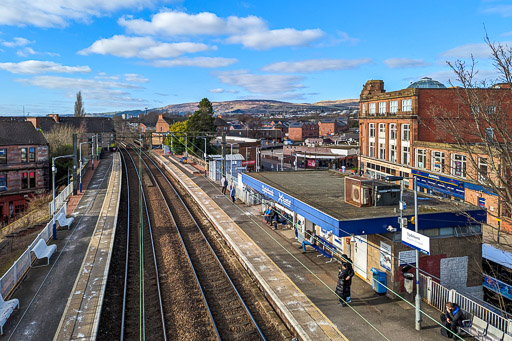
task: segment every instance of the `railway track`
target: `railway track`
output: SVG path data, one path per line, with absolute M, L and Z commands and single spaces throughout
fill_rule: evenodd
M 158 188 L 166 203 L 170 220 L 176 229 L 182 243 L 183 249 L 187 254 L 199 285 L 202 289 L 208 310 L 219 339 L 242 340 L 266 340 L 264 335 L 238 291 L 194 217 L 177 191 L 167 177 L 148 156 L 144 155 L 143 160 L 154 183 Z

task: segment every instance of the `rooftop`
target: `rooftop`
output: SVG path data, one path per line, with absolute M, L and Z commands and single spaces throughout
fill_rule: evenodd
M 48 144 L 48 142 L 40 131 L 35 129 L 32 123 L 27 121 L 3 121 L 0 125 L 0 145 L 4 146 L 7 145 L 44 145 Z
M 446 88 L 444 84 L 440 83 L 440 82 L 428 77 L 424 77 L 419 80 L 409 85 L 408 88 Z
M 396 206 L 382 206 L 358 207 L 344 202 L 344 176 L 334 172 L 324 171 L 296 171 L 292 172 L 266 172 L 252 173 L 248 175 L 319 210 L 338 220 L 353 220 L 399 216 L 395 211 Z M 418 197 L 419 209 L 418 213 L 441 213 L 480 210 L 474 206 L 467 204 L 456 204 L 419 193 Z M 404 191 L 404 200 L 407 205 L 404 215 L 414 215 L 414 195 L 412 191 Z

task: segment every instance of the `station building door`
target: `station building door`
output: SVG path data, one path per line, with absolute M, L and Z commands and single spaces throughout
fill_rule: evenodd
M 356 242 L 354 246 L 354 269 L 356 273 L 366 280 L 367 278 L 367 235 L 362 235 L 360 236 L 355 236 Z

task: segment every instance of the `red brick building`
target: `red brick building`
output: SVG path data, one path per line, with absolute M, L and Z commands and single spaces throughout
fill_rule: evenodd
M 25 210 L 27 205 L 27 199 L 34 195 L 47 191 L 49 187 L 49 165 L 48 144 L 42 133 L 34 128 L 31 122 L 2 121 L 0 125 L 0 212 L 1 224 L 6 222 Z
M 318 122 L 319 134 L 319 136 L 328 136 L 335 135 L 341 132 L 341 128 L 340 123 L 335 119 L 323 119 Z
M 290 122 L 288 129 L 288 138 L 293 141 L 303 141 L 307 138 L 315 138 L 319 137 L 319 126 L 317 122 Z
M 229 125 L 221 116 L 217 116 L 214 120 L 214 124 L 216 128 L 216 132 L 217 136 L 221 136 L 224 133 L 228 134 L 230 129 Z
M 484 108 L 474 108 L 467 104 L 466 94 L 458 88 L 447 88 L 440 83 L 429 78 L 424 78 L 405 89 L 386 93 L 383 80 L 370 80 L 363 87 L 360 98 L 360 150 L 359 167 L 362 172 L 376 178 L 381 178 L 387 175 L 410 177 L 415 175 L 419 189 L 425 192 L 471 203 L 488 209 L 489 224 L 497 225 L 494 217 L 503 215 L 498 204 L 498 197 L 490 191 L 485 180 L 498 175 L 491 170 L 490 164 L 494 164 L 484 152 L 480 153 L 476 149 L 471 158 L 460 145 L 461 138 L 467 144 L 482 142 L 482 137 L 489 133 L 488 128 L 484 125 L 478 128 L 470 116 L 474 110 L 496 110 L 492 104 Z M 499 100 L 504 111 L 512 102 L 512 96 L 509 89 L 491 88 L 489 89 L 476 89 L 475 93 L 489 99 Z M 408 184 L 412 189 L 412 181 Z

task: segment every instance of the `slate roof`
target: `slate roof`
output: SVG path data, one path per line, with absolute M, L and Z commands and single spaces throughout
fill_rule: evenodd
M 214 122 L 214 124 L 216 127 L 221 126 L 228 126 L 228 123 L 226 121 L 219 117 L 215 117 Z
M 44 136 L 40 131 L 36 130 L 32 123 L 27 121 L 22 122 L 18 121 L 3 121 L 0 125 L 0 145 L 44 145 L 48 144 L 48 143 Z
M 51 130 L 56 124 L 63 125 L 70 125 L 78 130 L 82 127 L 82 123 L 85 122 L 83 126 L 85 129 L 85 133 L 106 133 L 115 131 L 114 127 L 114 123 L 111 118 L 99 117 L 71 117 L 59 116 L 59 123 L 56 123 L 53 118 L 49 117 L 39 117 L 39 128 L 46 132 Z

